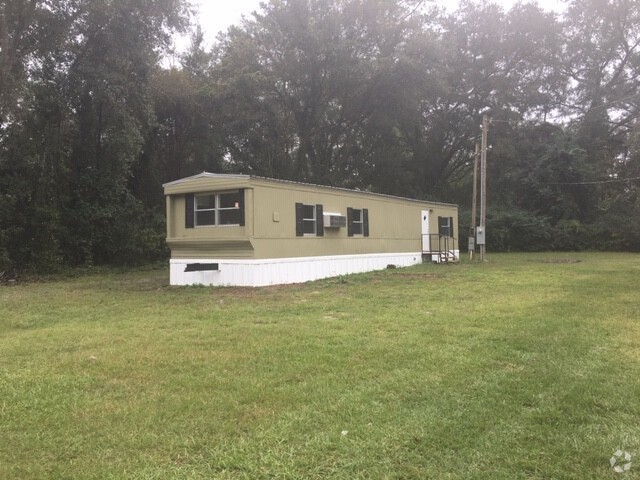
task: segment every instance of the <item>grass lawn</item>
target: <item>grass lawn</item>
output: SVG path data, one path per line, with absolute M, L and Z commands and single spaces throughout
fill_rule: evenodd
M 257 289 L 189 287 L 168 287 L 168 271 L 104 272 L 54 281 L 0 287 L 0 479 L 325 479 L 581 479 L 640 478 L 640 254 L 577 253 L 573 254 L 491 254 L 486 264 L 464 262 L 455 266 L 428 265 L 338 278 L 300 285 Z M 616 474 L 608 461 L 618 447 L 634 456 L 629 472 Z

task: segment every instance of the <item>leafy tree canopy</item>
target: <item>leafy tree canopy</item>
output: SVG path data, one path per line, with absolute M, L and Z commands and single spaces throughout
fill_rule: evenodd
M 460 203 L 464 209 L 470 202 L 473 155 L 483 112 L 491 115 L 489 166 L 489 240 L 504 249 L 581 248 L 640 249 L 639 151 L 640 12 L 632 0 L 570 0 L 563 16 L 546 12 L 534 3 L 522 2 L 507 11 L 496 4 L 463 0 L 455 12 L 445 12 L 421 0 L 273 0 L 264 2 L 258 12 L 221 35 L 211 49 L 205 49 L 202 31 L 191 23 L 193 9 L 185 0 L 59 0 L 0 0 L 0 266 L 13 268 L 142 261 L 165 256 L 161 183 L 202 171 L 239 172 Z M 174 66 L 166 66 L 161 60 L 171 47 L 171 35 L 191 29 L 191 45 Z

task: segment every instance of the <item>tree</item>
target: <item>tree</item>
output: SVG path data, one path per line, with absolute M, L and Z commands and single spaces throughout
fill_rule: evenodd
M 366 128 L 387 104 L 389 96 L 397 89 L 387 81 L 412 24 L 417 27 L 411 16 L 412 2 L 400 3 L 389 0 L 320 0 L 314 1 L 288 0 L 269 3 L 255 19 L 229 31 L 219 46 L 214 74 L 218 82 L 225 87 L 222 93 L 224 123 L 229 153 L 233 165 L 247 171 L 325 184 L 349 186 L 362 185 L 361 171 L 368 167 L 371 129 Z
M 3 122 L 0 126 L 0 164 L 3 204 L 0 220 L 3 262 L 16 265 L 46 263 L 81 263 L 131 261 L 146 250 L 140 244 L 148 237 L 144 211 L 130 191 L 131 175 L 153 116 L 148 94 L 149 77 L 156 67 L 161 49 L 168 45 L 170 31 L 186 26 L 187 4 L 177 0 L 158 0 L 144 3 L 122 0 L 103 2 L 71 0 L 54 3 L 33 0 L 1 4 L 0 39 L 8 49 L 2 48 L 2 76 L 11 80 L 2 89 Z
M 628 208 L 635 201 L 624 192 L 629 186 L 615 179 L 621 179 L 637 170 L 637 158 L 632 155 L 629 148 L 639 119 L 640 59 L 640 13 L 635 2 L 624 0 L 575 0 L 570 3 L 565 20 L 565 49 L 564 62 L 568 79 L 568 100 L 564 105 L 563 111 L 571 120 L 569 127 L 574 134 L 576 145 L 586 154 L 583 169 L 586 179 L 592 182 L 582 204 L 582 211 L 589 214 L 582 219 L 595 225 L 611 225 L 604 217 L 613 217 L 621 211 L 635 212 Z M 607 226 L 608 233 L 599 235 L 605 244 L 612 235 L 611 227 Z M 631 203 L 624 207 L 621 203 L 625 198 Z
M 174 68 L 158 70 L 154 73 L 150 83 L 152 105 L 155 115 L 155 120 L 147 137 L 147 142 L 134 173 L 134 192 L 137 198 L 144 200 L 147 205 L 151 206 L 163 203 L 162 183 L 205 171 L 223 171 L 224 153 L 221 140 L 218 102 L 215 88 L 209 80 L 212 59 L 212 55 L 202 47 L 203 37 L 201 30 L 197 28 L 192 37 L 192 42 L 189 49 L 182 57 L 183 69 Z
M 469 167 L 483 112 L 490 112 L 493 118 L 505 122 L 514 122 L 543 117 L 554 106 L 554 95 L 561 82 L 557 74 L 557 61 L 561 46 L 558 25 L 553 16 L 530 4 L 519 5 L 506 14 L 498 5 L 462 2 L 458 10 L 449 15 L 434 18 L 430 25 L 433 32 L 438 34 L 439 51 L 432 53 L 433 49 L 419 48 L 418 65 L 430 65 L 430 73 L 426 71 L 419 77 L 431 80 L 423 83 L 417 104 L 419 109 L 417 121 L 403 126 L 402 131 L 412 155 L 411 168 L 418 183 L 414 190 L 444 198 L 455 195 L 454 189 L 461 185 L 466 187 L 470 171 Z

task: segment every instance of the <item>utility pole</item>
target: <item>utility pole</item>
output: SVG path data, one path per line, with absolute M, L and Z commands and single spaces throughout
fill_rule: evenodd
M 475 151 L 473 173 L 473 188 L 472 205 L 471 224 L 469 246 L 469 254 L 470 260 L 472 260 L 475 252 L 475 241 L 477 225 L 477 178 L 478 166 L 480 158 L 480 144 L 476 141 L 475 147 Z
M 487 191 L 487 146 L 489 122 L 488 116 L 485 112 L 483 116 L 482 133 L 481 142 L 482 140 L 481 153 L 481 193 L 480 206 L 481 210 L 480 215 L 480 228 L 479 232 L 482 236 L 482 242 L 478 241 L 480 248 L 480 261 L 486 261 L 486 246 L 485 242 L 486 234 L 486 211 L 487 201 L 486 197 Z

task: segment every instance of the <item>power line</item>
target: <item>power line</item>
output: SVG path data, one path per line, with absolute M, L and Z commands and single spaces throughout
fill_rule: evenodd
M 604 108 L 609 108 L 618 103 L 633 99 L 640 96 L 640 93 L 636 93 L 631 95 L 605 103 L 601 105 L 597 105 L 593 107 L 590 107 L 585 110 L 578 108 L 577 109 L 583 112 L 588 113 L 588 112 Z
M 614 179 L 597 181 L 575 182 L 562 182 L 544 183 L 547 185 L 590 185 L 597 184 L 616 183 L 636 180 L 640 180 L 640 177 L 627 177 L 629 178 L 618 179 Z
M 412 15 L 423 5 L 425 0 L 420 0 L 410 12 L 403 17 L 402 17 L 401 21 L 403 21 L 410 17 Z

